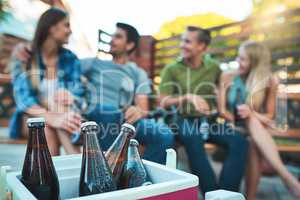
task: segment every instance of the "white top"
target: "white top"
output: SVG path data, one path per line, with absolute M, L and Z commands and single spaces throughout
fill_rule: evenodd
M 40 87 L 39 89 L 42 97 L 47 98 L 53 98 L 54 94 L 57 92 L 58 86 L 58 80 L 56 79 L 50 79 L 44 78 L 41 82 Z

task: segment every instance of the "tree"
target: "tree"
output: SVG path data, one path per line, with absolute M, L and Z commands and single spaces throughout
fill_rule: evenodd
M 298 0 L 253 0 L 253 15 L 268 14 L 268 13 L 279 12 L 289 9 L 300 7 L 300 1 Z
M 8 11 L 6 11 L 9 6 L 8 5 L 8 0 L 0 0 L 0 20 L 3 20 L 7 12 Z
M 180 16 L 175 19 L 172 21 L 164 23 L 161 27 L 159 32 L 153 36 L 157 39 L 161 39 L 171 37 L 176 35 L 180 35 L 185 29 L 186 26 L 191 25 L 195 26 L 199 26 L 203 28 L 208 28 L 229 23 L 234 21 L 230 19 L 220 15 L 218 15 L 214 13 L 208 13 L 206 14 L 197 14 L 189 16 Z

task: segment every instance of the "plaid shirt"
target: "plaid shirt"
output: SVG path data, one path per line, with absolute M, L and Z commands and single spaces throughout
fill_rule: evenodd
M 12 69 L 11 73 L 14 94 L 14 98 L 16 103 L 16 111 L 13 116 L 10 123 L 10 136 L 15 139 L 21 135 L 17 131 L 21 130 L 22 116 L 26 110 L 34 105 L 40 105 L 39 93 L 37 89 L 34 89 L 29 78 L 29 75 L 25 72 L 21 62 L 15 59 L 14 58 L 10 64 Z M 78 58 L 71 51 L 64 48 L 61 48 L 59 52 L 58 65 L 57 73 L 58 87 L 67 89 L 69 91 L 74 95 L 76 100 L 81 101 L 84 94 L 84 88 L 81 82 L 80 78 L 81 74 L 80 67 L 80 62 Z M 38 74 L 41 81 L 44 78 L 45 66 L 42 61 L 41 56 L 38 56 L 38 64 L 41 73 Z

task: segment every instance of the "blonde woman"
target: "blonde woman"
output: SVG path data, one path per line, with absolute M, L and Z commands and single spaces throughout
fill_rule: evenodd
M 287 169 L 281 160 L 275 144 L 268 130 L 274 124 L 272 120 L 275 112 L 275 100 L 278 82 L 276 78 L 272 76 L 270 60 L 271 58 L 269 50 L 263 45 L 257 42 L 251 41 L 247 41 L 240 46 L 237 59 L 239 66 L 239 71 L 223 73 L 221 77 L 220 84 L 218 107 L 221 114 L 224 118 L 237 124 L 236 128 L 242 130 L 250 136 L 251 143 L 249 152 L 250 156 L 246 181 L 247 187 L 247 200 L 255 199 L 256 191 L 260 176 L 260 165 L 263 159 L 267 160 L 280 176 L 287 187 L 294 196 L 300 198 L 300 184 L 297 180 Z

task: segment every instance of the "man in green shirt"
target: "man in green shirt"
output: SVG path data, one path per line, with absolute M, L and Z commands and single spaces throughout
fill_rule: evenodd
M 246 139 L 239 134 L 233 134 L 232 130 L 227 129 L 219 130 L 220 125 L 216 125 L 216 122 L 212 123 L 204 130 L 202 125 L 206 121 L 206 117 L 216 106 L 216 100 L 217 82 L 221 73 L 218 62 L 213 59 L 208 55 L 204 54 L 209 44 L 211 39 L 209 31 L 196 27 L 188 27 L 182 37 L 181 48 L 181 57 L 171 64 L 165 67 L 162 73 L 162 79 L 159 89 L 159 101 L 161 106 L 165 108 L 172 106 L 176 106 L 178 110 L 178 118 L 177 123 L 179 140 L 183 143 L 187 152 L 192 172 L 199 177 L 199 184 L 200 188 L 203 193 L 214 190 L 223 189 L 234 191 L 238 191 L 241 180 L 243 176 L 246 163 L 248 144 Z M 228 150 L 228 155 L 223 166 L 219 181 L 217 181 L 204 148 L 205 141 L 204 132 L 208 132 L 209 134 L 207 141 L 211 143 L 215 143 L 224 147 Z

